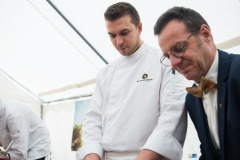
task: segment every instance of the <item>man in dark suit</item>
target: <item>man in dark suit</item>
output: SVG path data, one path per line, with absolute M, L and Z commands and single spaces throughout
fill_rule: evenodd
M 233 160 L 240 159 L 240 73 L 240 55 L 229 54 L 220 50 L 217 50 L 212 37 L 210 27 L 201 15 L 195 11 L 187 8 L 179 7 L 173 7 L 160 16 L 155 25 L 154 30 L 155 35 L 158 35 L 159 46 L 160 46 L 163 52 L 163 56 L 160 61 L 164 65 L 170 65 L 189 80 L 195 81 L 194 86 L 187 88 L 188 94 L 186 97 L 186 106 L 188 111 L 197 131 L 201 144 L 200 146 L 202 155 L 200 156 L 200 160 Z

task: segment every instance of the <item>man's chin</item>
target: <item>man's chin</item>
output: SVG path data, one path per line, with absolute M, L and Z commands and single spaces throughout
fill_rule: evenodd
M 182 70 L 180 70 L 180 72 L 186 79 L 191 80 L 192 80 L 193 72 L 192 68 L 190 67 L 192 66 L 188 66 Z
M 132 54 L 132 53 L 127 52 L 123 52 L 119 51 L 121 55 L 126 56 L 128 56 Z
M 195 75 L 190 72 L 186 73 L 182 75 L 188 80 L 192 80 L 195 81 L 196 75 Z
M 191 76 L 190 76 L 186 74 L 187 75 L 182 75 L 188 80 L 192 80 Z

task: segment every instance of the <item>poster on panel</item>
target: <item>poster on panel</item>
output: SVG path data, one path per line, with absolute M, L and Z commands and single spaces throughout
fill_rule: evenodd
M 71 149 L 72 151 L 76 151 L 80 148 L 82 147 L 82 142 L 81 138 L 82 134 L 82 127 L 84 116 L 85 113 L 89 110 L 90 106 L 90 99 L 86 100 L 78 101 L 75 103 L 75 107 L 74 122 L 73 127 L 72 140 Z

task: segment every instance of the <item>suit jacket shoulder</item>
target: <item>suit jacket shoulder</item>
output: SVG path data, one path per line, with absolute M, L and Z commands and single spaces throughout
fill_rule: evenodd
M 240 55 L 233 54 L 229 54 L 229 60 L 230 64 L 229 71 L 229 75 L 234 75 L 232 76 L 238 77 L 240 78 L 239 74 L 240 72 Z

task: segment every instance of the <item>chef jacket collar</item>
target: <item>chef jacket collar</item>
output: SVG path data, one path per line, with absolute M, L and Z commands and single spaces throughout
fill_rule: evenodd
M 144 41 L 142 45 L 141 45 L 139 49 L 132 54 L 128 56 L 122 56 L 122 58 L 120 64 L 121 65 L 128 63 L 130 63 L 140 58 L 146 53 L 147 47 L 148 46 Z

